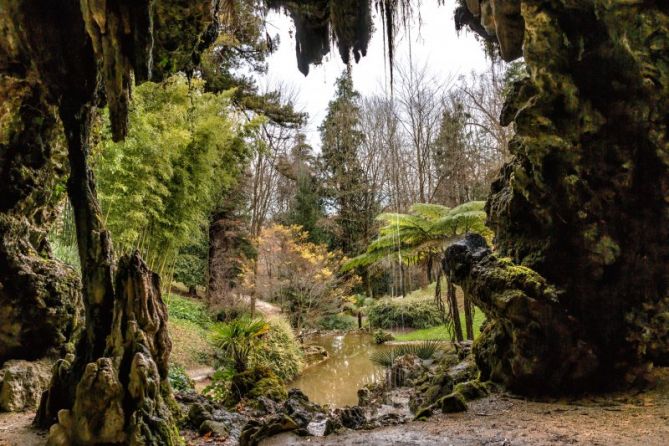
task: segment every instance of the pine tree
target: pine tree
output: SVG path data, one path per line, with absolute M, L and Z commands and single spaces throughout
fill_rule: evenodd
M 365 138 L 358 125 L 360 118 L 359 93 L 354 90 L 350 73 L 344 72 L 337 81 L 335 98 L 329 103 L 328 112 L 320 128 L 322 144 L 321 167 L 331 207 L 337 212 L 334 218 L 337 228 L 337 233 L 331 247 L 340 249 L 347 254 L 356 254 L 362 251 L 371 238 L 374 228 L 374 217 L 378 211 L 378 204 L 367 183 L 364 172 L 358 159 L 358 149 Z

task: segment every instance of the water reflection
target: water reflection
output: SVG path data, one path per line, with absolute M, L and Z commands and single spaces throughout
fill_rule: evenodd
M 290 386 L 299 388 L 313 401 L 319 404 L 329 404 L 336 407 L 357 404 L 357 390 L 367 384 L 375 382 L 383 378 L 385 372 L 383 368 L 371 362 L 368 356 L 373 352 L 390 347 L 375 345 L 369 335 L 357 333 L 350 333 L 345 335 L 328 335 L 311 338 L 308 343 L 320 345 L 325 348 L 330 356 L 327 361 L 310 367 L 297 379 L 290 384 Z

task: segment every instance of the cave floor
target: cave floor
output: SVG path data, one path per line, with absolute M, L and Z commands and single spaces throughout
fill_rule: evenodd
M 350 431 L 324 438 L 298 437 L 291 434 L 283 434 L 266 440 L 260 445 L 269 446 L 308 445 L 347 446 L 362 445 L 366 446 L 499 445 L 626 445 L 663 446 L 669 444 L 669 367 L 655 370 L 658 381 L 655 387 L 644 391 L 630 391 L 568 399 L 545 401 L 529 401 L 502 394 L 497 394 L 469 403 L 469 411 L 459 414 L 437 415 L 425 422 L 415 422 L 368 431 Z M 36 430 L 30 426 L 33 414 L 5 414 L 0 414 L 0 446 L 36 446 L 45 444 L 45 432 Z M 223 444 L 212 438 L 203 438 L 201 443 L 196 440 L 188 444 Z
M 323 438 L 299 437 L 292 434 L 282 434 L 263 441 L 261 446 L 315 445 L 321 446 L 389 446 L 510 445 L 625 445 L 664 446 L 669 445 L 669 367 L 655 370 L 657 383 L 654 388 L 644 391 L 630 391 L 584 397 L 540 402 L 514 398 L 510 396 L 497 394 L 469 403 L 469 411 L 460 414 L 437 415 L 424 422 L 415 422 L 368 431 L 350 431 L 337 435 Z

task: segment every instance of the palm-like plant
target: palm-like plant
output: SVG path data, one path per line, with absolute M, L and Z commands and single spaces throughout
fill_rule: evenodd
M 250 355 L 259 345 L 263 336 L 269 331 L 270 327 L 265 321 L 246 317 L 241 317 L 228 323 L 216 325 L 213 329 L 212 338 L 215 345 L 227 358 L 233 362 L 234 368 L 237 373 L 244 372 L 247 368 Z
M 470 232 L 477 232 L 487 236 L 492 234 L 485 224 L 486 215 L 483 209 L 485 202 L 481 201 L 472 201 L 453 208 L 435 204 L 418 203 L 413 205 L 408 214 L 396 213 L 383 213 L 377 216 L 376 220 L 384 223 L 379 232 L 379 237 L 370 244 L 365 252 L 347 262 L 343 267 L 343 272 L 361 267 L 367 267 L 391 256 L 396 256 L 407 264 L 425 263 L 428 268 L 428 278 L 432 279 L 432 268 L 435 258 L 441 255 L 446 247 L 458 236 Z
M 459 341 L 463 339 L 454 285 L 447 283 L 448 302 L 450 317 L 446 317 L 446 312 L 442 301 L 440 284 L 441 272 L 440 260 L 446 247 L 458 237 L 469 232 L 477 232 L 489 239 L 493 234 L 485 225 L 486 215 L 484 209 L 485 201 L 473 201 L 451 208 L 436 204 L 418 203 L 413 205 L 408 214 L 396 213 L 384 213 L 377 216 L 377 220 L 384 223 L 379 232 L 379 237 L 369 245 L 365 252 L 347 262 L 343 267 L 343 272 L 358 268 L 366 268 L 387 258 L 396 257 L 399 262 L 406 264 L 425 264 L 428 281 L 436 280 L 435 300 L 446 320 L 447 318 L 452 325 L 455 336 Z M 468 338 L 473 338 L 473 320 L 468 296 L 465 296 L 465 312 Z M 436 278 L 434 274 L 435 266 L 437 270 Z

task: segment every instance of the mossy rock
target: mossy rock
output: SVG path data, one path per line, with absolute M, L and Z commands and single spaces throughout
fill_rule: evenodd
M 430 406 L 426 407 L 419 408 L 415 415 L 414 420 L 417 421 L 424 421 L 431 417 L 433 414 L 433 408 Z
M 255 399 L 262 396 L 267 397 L 275 401 L 284 401 L 287 397 L 287 391 L 283 382 L 273 371 L 265 367 L 256 367 L 237 374 L 232 378 L 230 395 L 226 402 L 230 406 L 237 404 L 243 398 Z
M 488 395 L 488 391 L 485 385 L 478 381 L 473 380 L 471 381 L 463 382 L 455 385 L 452 392 L 461 394 L 466 401 L 471 401 L 477 399 L 482 398 Z
M 254 399 L 263 396 L 270 398 L 270 399 L 278 402 L 286 400 L 288 396 L 286 388 L 282 380 L 276 376 L 276 375 L 259 380 L 247 396 Z
M 443 413 L 451 413 L 462 412 L 467 410 L 467 405 L 463 396 L 458 393 L 454 392 L 442 398 L 437 402 L 437 406 L 440 407 Z

